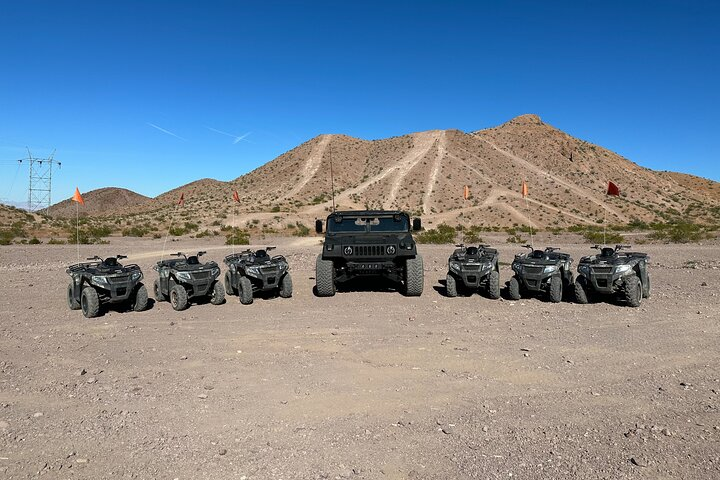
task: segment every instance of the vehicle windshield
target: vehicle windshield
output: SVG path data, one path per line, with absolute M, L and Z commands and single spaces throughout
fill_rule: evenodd
M 404 215 L 396 215 L 391 217 L 372 217 L 344 216 L 330 217 L 327 224 L 328 232 L 333 233 L 358 232 L 405 232 L 409 231 L 409 223 L 408 218 Z

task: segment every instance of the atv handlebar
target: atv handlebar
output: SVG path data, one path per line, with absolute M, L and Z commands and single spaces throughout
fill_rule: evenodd
M 267 251 L 270 251 L 275 249 L 278 247 L 274 246 L 268 246 L 264 249 Z
M 206 251 L 199 251 L 197 254 L 198 258 L 199 257 L 207 253 Z
M 533 246 L 530 245 L 530 244 L 526 244 L 521 247 L 526 248 L 527 248 L 531 250 L 533 250 Z
M 631 248 L 631 245 L 618 245 L 620 244 L 616 245 L 615 250 L 618 251 L 623 249 L 627 249 Z
M 185 254 L 181 252 L 179 252 L 175 253 L 169 254 L 169 256 L 179 257 L 181 256 L 185 257 Z
M 559 247 L 546 247 L 545 250 L 547 252 L 553 252 L 560 249 Z

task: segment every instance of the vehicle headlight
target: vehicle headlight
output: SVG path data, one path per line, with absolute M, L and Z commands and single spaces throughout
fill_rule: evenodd
M 449 264 L 449 268 L 454 271 L 459 272 L 461 271 L 461 267 L 459 263 L 455 262 L 450 262 Z
M 216 267 L 213 267 L 211 271 L 213 276 L 215 277 L 219 276 L 220 272 L 220 269 Z
M 231 263 L 229 267 L 230 271 L 233 273 L 237 272 L 236 271 L 236 267 L 235 263 Z
M 386 253 L 389 255 L 394 255 L 396 252 L 396 247 L 392 245 L 388 245 L 386 249 Z
M 93 284 L 107 288 L 109 288 L 109 282 L 105 276 L 92 276 L 91 280 Z
M 620 265 L 616 267 L 615 268 L 615 273 L 619 273 L 623 274 L 628 272 L 632 269 L 631 265 Z
M 346 255 L 352 255 L 353 251 L 353 249 L 351 246 L 348 246 L 344 247 L 343 253 Z
M 189 282 L 191 279 L 191 274 L 188 272 L 178 272 L 176 275 L 177 279 L 185 282 Z
M 133 281 L 139 281 L 141 278 L 142 280 L 143 274 L 140 272 L 134 272 L 133 274 L 132 272 L 131 279 Z
M 259 273 L 259 267 L 255 266 L 251 266 L 246 268 L 246 272 L 256 275 L 260 274 Z
M 328 243 L 326 243 L 325 248 L 326 246 L 326 250 L 331 251 L 334 249 L 334 244 Z
M 585 264 L 582 264 L 578 266 L 578 272 L 586 275 L 589 274 L 589 265 Z
M 522 264 L 517 263 L 513 263 L 512 265 L 512 269 L 517 273 L 520 274 L 522 271 Z
M 559 268 L 555 265 L 552 265 L 544 267 L 543 273 L 551 273 L 557 271 L 557 268 Z

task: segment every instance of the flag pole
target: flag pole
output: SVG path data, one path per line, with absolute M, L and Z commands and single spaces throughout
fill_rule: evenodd
M 603 245 L 606 245 L 606 223 L 607 211 L 607 207 L 606 209 L 604 205 L 603 212 L 604 212 L 603 225 Z
M 79 210 L 79 202 L 76 201 L 76 239 L 77 259 L 78 264 L 79 262 Z
M 525 201 L 526 207 L 526 212 L 528 215 L 527 220 L 528 218 L 528 224 L 532 249 L 534 250 L 534 245 L 533 232 L 531 220 L 529 214 L 529 205 L 527 197 L 528 196 L 527 181 L 523 179 L 522 195 Z

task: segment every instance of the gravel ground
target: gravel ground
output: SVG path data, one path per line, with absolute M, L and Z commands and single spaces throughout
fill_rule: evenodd
M 13 246 L 0 248 L 0 462 L 0 478 L 296 479 L 330 478 L 387 479 L 509 478 L 720 479 L 720 294 L 719 245 L 647 245 L 637 249 L 651 253 L 652 297 L 635 310 L 614 303 L 551 304 L 541 299 L 493 300 L 479 296 L 446 298 L 439 280 L 444 279 L 450 246 L 420 246 L 425 259 L 425 291 L 420 298 L 406 298 L 393 291 L 343 292 L 329 299 L 312 296 L 318 239 L 277 239 L 278 248 L 290 261 L 296 291 L 291 299 L 260 299 L 245 307 L 233 296 L 223 305 L 192 305 L 187 311 L 175 312 L 168 303 L 155 303 L 149 311 L 139 313 L 111 311 L 92 321 L 65 306 L 66 266 L 76 260 L 75 246 Z M 81 246 L 80 256 L 126 254 L 142 268 L 151 287 L 162 241 L 113 239 L 109 245 Z M 207 257 L 219 262 L 230 250 L 217 239 L 170 242 L 166 251 L 207 249 Z M 504 263 L 522 248 L 497 242 Z M 561 245 L 577 260 L 589 251 L 586 245 Z M 504 283 L 512 274 L 506 263 L 500 274 Z

